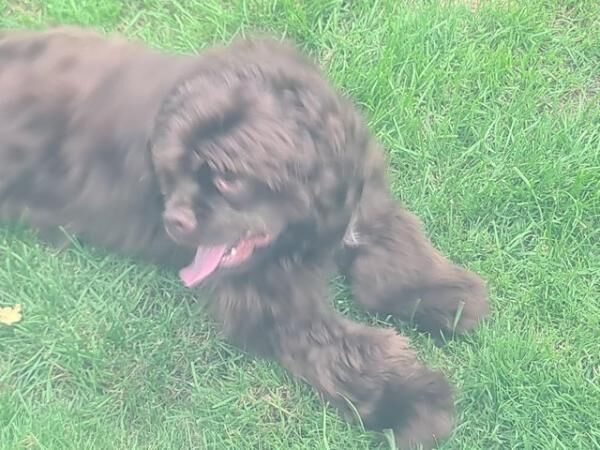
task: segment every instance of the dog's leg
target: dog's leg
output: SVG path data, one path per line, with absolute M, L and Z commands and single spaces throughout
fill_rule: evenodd
M 306 277 L 296 271 L 287 278 L 279 273 L 271 283 L 262 284 L 261 289 L 217 293 L 214 312 L 229 339 L 247 350 L 277 359 L 291 374 L 315 387 L 322 396 L 340 409 L 350 419 L 358 414 L 364 425 L 370 429 L 380 430 L 388 428 L 394 430 L 399 447 L 407 450 L 419 444 L 428 449 L 448 437 L 452 430 L 454 408 L 451 389 L 443 375 L 422 365 L 409 347 L 408 339 L 390 330 L 373 328 L 347 320 L 327 307 L 324 301 L 326 282 L 316 274 Z
M 346 235 L 339 259 L 340 268 L 351 284 L 354 296 L 360 304 L 369 311 L 393 315 L 439 337 L 439 332 L 461 334 L 470 330 L 489 313 L 487 289 L 484 282 L 479 276 L 452 263 L 442 256 L 425 235 L 418 219 L 395 201 L 386 186 L 382 170 L 377 168 L 365 187 L 357 213 Z

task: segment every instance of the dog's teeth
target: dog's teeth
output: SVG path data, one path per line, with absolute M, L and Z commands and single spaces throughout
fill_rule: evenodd
M 238 251 L 236 250 L 238 249 L 234 248 L 230 251 L 230 255 L 233 256 L 235 256 L 236 252 Z

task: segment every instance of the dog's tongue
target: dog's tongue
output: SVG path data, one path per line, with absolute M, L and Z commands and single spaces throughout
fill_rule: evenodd
M 222 245 L 223 246 L 209 247 L 198 247 L 194 260 L 190 265 L 182 269 L 179 273 L 181 279 L 186 287 L 191 288 L 197 285 L 203 280 L 216 270 L 228 246 Z

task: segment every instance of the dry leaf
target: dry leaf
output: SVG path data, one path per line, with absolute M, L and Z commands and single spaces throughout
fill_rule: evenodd
M 8 325 L 8 326 L 12 325 L 17 322 L 19 322 L 22 318 L 21 312 L 22 308 L 20 304 L 16 304 L 15 306 L 11 307 L 0 307 L 0 324 Z

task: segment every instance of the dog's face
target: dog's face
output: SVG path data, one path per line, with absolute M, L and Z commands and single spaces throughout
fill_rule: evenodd
M 231 73 L 224 70 L 218 74 L 202 75 L 184 84 L 173 94 L 157 127 L 151 147 L 153 163 L 164 199 L 164 228 L 177 244 L 196 249 L 196 259 L 179 273 L 183 281 L 190 288 L 212 278 L 246 273 L 280 257 L 292 257 L 330 248 L 340 242 L 357 200 L 360 180 L 356 175 L 357 158 L 348 158 L 340 146 L 344 140 L 343 121 L 334 108 L 336 97 L 332 90 L 315 91 L 308 85 L 297 82 L 298 73 L 294 71 L 281 84 L 262 74 L 252 73 L 248 71 Z
M 180 272 L 183 282 L 189 287 L 196 286 L 206 279 L 245 272 L 258 265 L 272 254 L 275 244 L 290 224 L 294 222 L 301 222 L 311 215 L 305 189 L 275 188 L 255 174 L 217 168 L 196 149 L 185 146 L 182 152 L 171 152 L 170 156 L 178 155 L 178 162 L 173 161 L 174 166 L 160 163 L 160 150 L 169 153 L 169 149 L 155 148 L 155 165 L 164 198 L 163 220 L 165 229 L 170 238 L 180 245 L 196 249 L 196 259 Z

